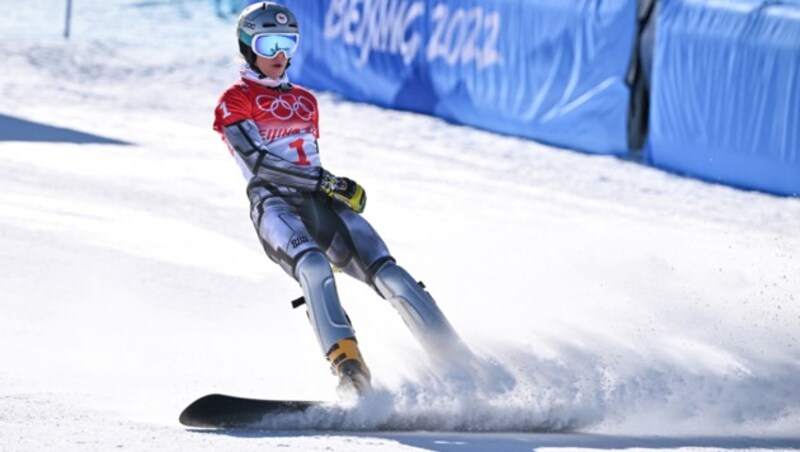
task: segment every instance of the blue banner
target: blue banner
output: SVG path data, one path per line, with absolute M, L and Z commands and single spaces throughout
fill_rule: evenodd
M 435 115 L 451 121 L 529 138 L 587 152 L 609 154 L 627 154 L 627 126 L 630 92 L 624 80 L 631 61 L 636 25 L 636 0 L 322 0 L 318 1 L 282 0 L 297 15 L 301 29 L 301 46 L 290 73 L 294 81 L 311 88 L 339 92 L 350 99 Z
M 648 160 L 655 166 L 721 183 L 800 197 L 800 0 L 740 0 L 716 1 L 678 0 L 661 0 L 655 47 Z

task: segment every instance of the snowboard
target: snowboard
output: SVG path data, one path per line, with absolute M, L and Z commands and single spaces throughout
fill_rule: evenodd
M 180 423 L 188 427 L 222 430 L 231 429 L 270 431 L 304 430 L 313 431 L 400 431 L 417 430 L 447 432 L 462 432 L 485 431 L 509 433 L 525 432 L 529 433 L 564 432 L 571 431 L 575 426 L 548 422 L 506 429 L 496 426 L 486 429 L 470 424 L 469 416 L 465 417 L 463 425 L 453 423 L 450 417 L 452 413 L 445 412 L 405 418 L 397 413 L 392 413 L 388 418 L 363 418 L 348 404 L 332 402 L 288 400 L 270 400 L 238 397 L 220 394 L 211 394 L 200 398 L 190 404 L 181 414 L 179 418 Z
M 311 408 L 323 405 L 325 402 L 280 400 L 267 400 L 237 397 L 220 394 L 210 394 L 198 399 L 185 408 L 179 418 L 180 423 L 186 426 L 204 428 L 247 428 L 256 425 L 266 417 L 290 414 L 301 414 Z

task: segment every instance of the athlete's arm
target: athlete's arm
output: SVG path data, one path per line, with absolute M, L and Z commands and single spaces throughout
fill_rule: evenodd
M 316 191 L 319 185 L 322 170 L 318 167 L 312 167 L 300 166 L 271 153 L 261 136 L 254 121 L 249 118 L 221 128 L 227 142 L 240 160 L 252 174 L 274 185 L 291 187 L 303 191 Z

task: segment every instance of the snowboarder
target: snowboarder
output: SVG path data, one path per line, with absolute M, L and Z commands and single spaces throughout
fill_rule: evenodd
M 353 327 L 340 302 L 331 265 L 372 287 L 395 307 L 414 335 L 431 355 L 444 357 L 464 348 L 452 327 L 423 286 L 396 263 L 383 241 L 362 215 L 367 199 L 364 188 L 352 179 L 336 176 L 320 164 L 317 100 L 311 92 L 290 82 L 286 72 L 300 42 L 300 30 L 295 16 L 287 7 L 271 2 L 260 2 L 247 7 L 239 17 L 236 32 L 243 64 L 240 70 L 241 79 L 223 92 L 215 111 L 214 129 L 221 134 L 248 182 L 247 192 L 251 205 L 251 218 L 266 254 L 301 285 L 307 308 L 308 316 L 321 348 L 339 382 L 340 390 L 362 394 L 370 388 L 370 372 L 359 349 Z

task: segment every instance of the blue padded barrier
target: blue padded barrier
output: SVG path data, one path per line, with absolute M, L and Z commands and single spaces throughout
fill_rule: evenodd
M 354 100 L 436 115 L 454 122 L 525 137 L 591 153 L 624 154 L 628 152 L 627 127 L 630 92 L 625 79 L 631 60 L 636 30 L 636 0 L 318 0 L 312 1 L 280 0 L 297 14 L 302 31 L 301 46 L 290 73 L 294 81 L 312 88 L 334 91 Z
M 661 0 L 658 16 L 652 84 L 652 98 L 650 122 L 650 142 L 646 153 L 648 161 L 658 167 L 730 185 L 761 190 L 784 195 L 800 196 L 800 1 L 729 0 L 725 1 Z

